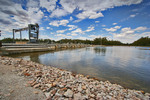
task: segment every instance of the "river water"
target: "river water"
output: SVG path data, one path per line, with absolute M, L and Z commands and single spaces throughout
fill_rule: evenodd
M 11 55 L 9 56 L 13 57 L 22 58 L 26 60 L 29 60 L 37 62 L 42 64 L 49 65 L 63 69 L 65 69 L 73 72 L 82 74 L 87 75 L 98 78 L 101 80 L 107 80 L 113 83 L 116 83 L 121 85 L 125 87 L 126 88 L 142 90 L 147 91 L 145 92 L 150 92 L 150 50 L 145 50 L 146 49 L 150 47 L 133 47 L 115 46 L 111 46 L 109 47 L 91 47 L 76 49 L 63 50 L 59 51 L 51 52 L 45 52 L 27 53 Z M 144 50 L 143 49 L 140 48 L 144 48 Z

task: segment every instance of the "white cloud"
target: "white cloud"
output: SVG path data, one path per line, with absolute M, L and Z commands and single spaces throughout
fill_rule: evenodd
M 72 33 L 75 33 L 84 34 L 84 33 L 81 28 L 77 28 L 76 30 L 72 31 Z
M 116 26 L 113 28 L 118 29 L 122 28 L 120 27 L 122 26 Z
M 137 29 L 133 29 L 136 31 L 144 31 L 148 28 L 146 27 L 141 27 L 143 26 L 139 27 L 135 28 Z
M 79 10 L 84 12 L 78 14 L 77 17 L 80 19 L 75 22 L 77 22 L 82 20 L 86 18 L 93 19 L 95 19 L 99 17 L 103 17 L 103 14 L 100 12 L 106 10 L 106 9 L 111 8 L 118 6 L 129 5 L 134 4 L 138 4 L 142 2 L 142 0 L 111 0 L 113 1 L 107 0 L 83 0 L 85 1 L 81 0 L 61 0 L 60 3 L 65 10 L 70 13 L 72 13 L 77 7 L 78 9 Z
M 116 25 L 118 23 L 113 23 L 113 25 Z
M 67 35 L 70 35 L 72 33 L 67 33 Z
M 69 17 L 71 18 L 68 20 L 72 21 L 73 19 L 73 17 Z
M 60 25 L 64 26 L 68 25 L 66 24 L 70 22 L 67 20 L 61 20 L 59 21 L 53 21 L 50 23 L 48 24 L 50 25 L 59 27 Z
M 89 32 L 95 30 L 93 26 L 92 26 L 88 27 L 88 29 L 84 32 Z
M 1 27 L 0 27 L 4 34 L 6 32 L 10 32 L 13 30 L 11 29 L 22 28 L 29 26 L 27 25 L 31 23 L 31 24 L 40 23 L 40 21 L 43 17 L 44 15 L 42 11 L 38 8 L 36 6 L 38 5 L 33 1 L 31 1 L 35 3 L 30 5 L 28 3 L 27 5 L 27 9 L 23 9 L 21 4 L 15 3 L 10 0 L 0 0 L 0 21 Z
M 121 26 L 114 26 L 116 27 L 108 28 L 103 28 L 107 31 L 112 32 L 116 31 L 118 31 L 116 30 L 121 28 Z
M 57 34 L 54 36 L 60 37 L 56 39 L 58 40 L 62 39 L 67 38 L 71 39 L 72 37 L 73 36 L 68 36 L 64 34 Z
M 102 25 L 102 27 L 106 27 L 106 25 Z
M 89 19 L 95 19 L 100 17 L 104 17 L 102 13 L 101 12 L 97 13 L 96 12 L 92 14 L 89 16 Z
M 73 25 L 68 25 L 69 29 L 67 30 L 72 30 L 77 28 L 77 26 Z
M 73 36 L 77 36 L 79 34 L 74 33 L 70 34 Z
M 38 1 L 34 0 L 29 0 L 27 3 L 27 7 L 34 7 L 32 8 L 38 7 L 39 3 Z
M 141 32 L 141 34 L 136 33 L 139 31 L 145 31 L 147 28 L 145 27 L 138 27 L 134 29 L 132 29 L 129 27 L 124 27 L 126 28 L 122 28 L 120 32 L 121 33 L 112 33 L 113 35 L 113 39 L 118 40 L 125 43 L 131 43 L 140 38 L 141 37 L 150 36 L 150 33 L 149 35 L 150 32 L 142 32 L 144 33 Z
M 105 29 L 106 31 L 110 31 L 113 32 L 117 30 L 118 29 L 112 28 L 108 28 L 110 29 L 106 28 Z
M 95 21 L 95 23 L 99 23 L 101 21 Z
M 52 31 L 50 34 L 54 34 Z
M 130 15 L 131 18 L 132 16 L 132 18 L 136 16 L 137 15 L 132 14 L 134 15 Z
M 80 13 L 75 17 L 78 17 L 80 21 L 81 20 L 88 18 L 91 19 L 95 19 L 99 17 L 103 17 L 103 15 L 100 11 L 99 13 L 91 11 L 82 11 L 84 12 Z
M 40 0 L 40 7 L 48 9 L 46 10 L 50 12 L 53 11 L 55 9 L 57 0 Z
M 66 10 L 62 9 L 55 9 L 50 16 L 51 17 L 59 17 L 64 16 L 68 14 Z
M 50 27 L 46 27 L 46 29 L 50 29 Z
M 55 32 L 59 33 L 63 33 L 68 30 L 58 30 Z
M 39 31 L 40 30 L 45 30 L 44 27 L 40 27 Z
M 59 36 L 57 37 L 61 36 L 59 37 L 65 37 L 67 35 L 62 34 L 58 34 L 54 36 Z
M 37 8 L 28 8 L 29 19 L 30 18 L 31 18 L 30 22 L 27 23 L 34 23 L 32 24 L 37 23 L 43 18 L 44 14 L 42 11 Z

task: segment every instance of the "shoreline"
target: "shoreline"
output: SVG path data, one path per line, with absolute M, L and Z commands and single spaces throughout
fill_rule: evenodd
M 1 57 L 0 55 L 0 64 L 8 66 L 14 66 L 15 68 L 16 69 L 12 71 L 15 73 L 19 76 L 31 79 L 29 80 L 26 85 L 29 87 L 32 87 L 40 90 L 44 92 L 42 93 L 45 94 L 46 98 L 50 100 L 53 99 L 63 99 L 80 100 L 84 100 L 89 99 L 93 100 L 106 99 L 116 100 L 123 99 L 134 99 L 141 100 L 139 99 L 149 100 L 150 98 L 150 93 L 144 93 L 144 91 L 133 90 L 124 88 L 121 86 L 117 84 L 113 84 L 108 81 L 101 81 L 95 78 L 90 78 L 89 76 L 85 76 L 81 74 L 75 74 L 69 71 L 53 67 L 49 66 L 47 66 L 37 63 L 31 61 L 27 61 L 22 59 L 7 57 Z

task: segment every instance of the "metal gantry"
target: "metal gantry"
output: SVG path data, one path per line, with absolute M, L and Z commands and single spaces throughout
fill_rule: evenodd
M 30 43 L 34 43 L 38 42 L 39 34 L 39 26 L 36 22 L 36 24 L 28 24 L 28 27 L 23 28 L 19 29 L 13 29 L 13 41 L 16 42 L 14 41 L 15 37 L 15 32 L 20 32 L 20 39 L 22 39 L 22 35 L 21 31 L 23 31 L 28 30 L 29 36 L 29 41 Z

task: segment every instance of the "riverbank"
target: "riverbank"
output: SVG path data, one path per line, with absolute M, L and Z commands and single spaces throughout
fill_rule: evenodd
M 43 92 L 38 89 L 35 89 L 31 87 L 27 87 L 26 84 L 27 80 L 28 81 L 32 79 L 25 77 L 21 77 L 17 75 L 18 74 L 12 71 L 17 69 L 15 67 L 10 65 L 10 66 L 2 64 L 0 64 L 0 100 L 42 100 L 46 99 L 45 94 L 44 96 Z
M 100 99 L 109 99 L 113 100 L 118 99 L 118 100 L 123 99 L 127 99 L 136 100 L 134 99 L 141 100 L 139 99 L 149 100 L 150 98 L 150 94 L 148 93 L 144 93 L 144 91 L 141 91 L 126 89 L 119 85 L 110 83 L 109 81 L 105 81 L 105 82 L 97 80 L 98 79 L 89 78 L 89 76 L 84 76 L 80 74 L 75 74 L 69 71 L 64 70 L 49 66 L 47 66 L 30 61 L 29 61 L 7 57 L 0 57 L 0 67 L 5 68 L 3 67 L 9 68 L 13 71 L 12 74 L 16 74 L 18 78 L 21 77 L 27 79 L 29 79 L 24 83 L 26 87 L 22 87 L 25 88 L 34 87 L 31 89 L 37 89 L 42 91 L 42 92 L 48 100 L 55 99 L 72 99 L 76 100 L 95 99 L 99 100 Z M 1 78 L 3 78 L 3 80 L 1 84 L 5 84 L 7 86 L 1 86 L 5 89 L 8 85 L 9 88 L 9 82 L 5 82 L 6 77 L 5 79 L 1 74 Z M 41 93 L 40 93 L 36 91 L 34 93 L 40 96 Z M 2 88 L 0 92 L 2 92 L 0 95 L 3 93 Z M 16 96 L 20 94 L 19 92 Z M 13 91 L 17 91 L 17 89 Z M 3 73 L 3 69 L 2 72 L 0 73 Z M 11 72 L 10 75 L 11 77 Z M 11 97 L 11 92 L 10 95 Z

